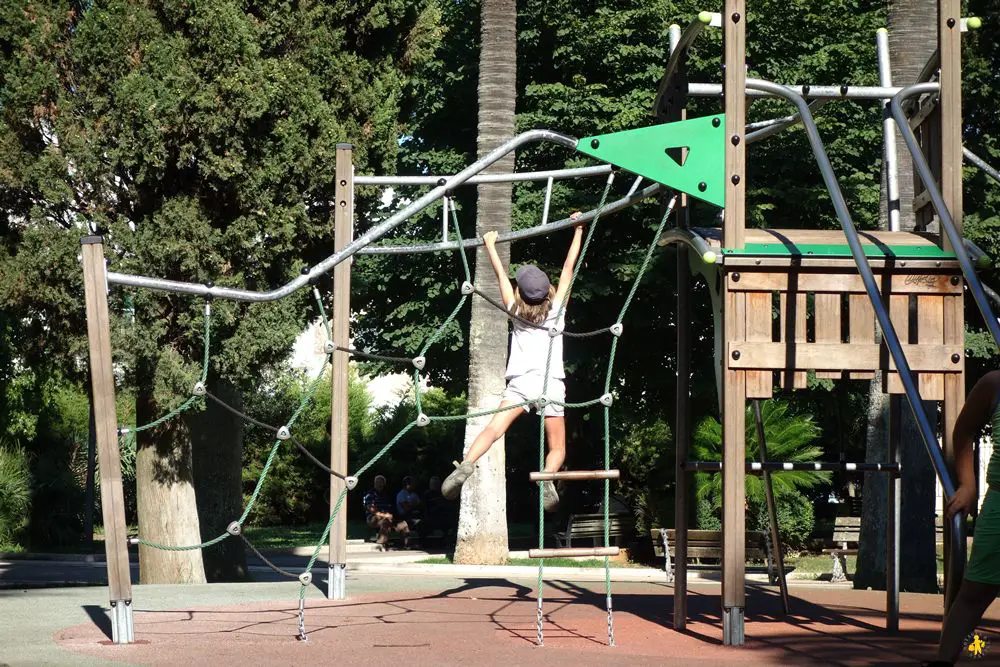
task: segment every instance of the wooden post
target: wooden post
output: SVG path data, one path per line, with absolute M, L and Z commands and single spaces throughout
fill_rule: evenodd
M 744 641 L 745 577 L 745 415 L 746 375 L 744 371 L 730 370 L 728 355 L 722 358 L 723 432 L 723 542 L 722 587 L 723 639 L 725 645 L 742 645 Z M 746 107 L 745 84 L 745 29 L 746 23 L 745 0 L 725 0 L 722 19 L 725 69 L 723 87 L 726 126 L 725 163 L 726 180 L 723 247 L 741 249 L 744 245 L 745 217 L 745 119 Z M 730 291 L 731 273 L 723 276 L 722 296 L 724 339 L 726 343 L 745 340 L 746 316 L 746 293 Z
M 92 392 L 92 404 L 100 469 L 101 498 L 105 537 L 105 548 L 110 597 L 112 628 L 113 643 L 130 643 L 134 642 L 130 569 L 124 505 L 110 336 L 110 319 L 108 307 L 106 273 L 102 236 L 89 236 L 81 239 Z
M 940 167 L 941 189 L 944 202 L 952 217 L 957 230 L 960 235 L 963 227 L 962 166 L 961 49 L 961 0 L 939 0 L 938 27 L 938 40 L 941 57 L 940 80 L 941 163 Z M 954 460 L 954 446 L 953 435 L 955 422 L 964 402 L 965 386 L 963 354 L 961 372 L 945 374 L 942 434 L 943 454 L 950 465 Z M 964 312 L 962 298 L 945 298 L 944 313 L 944 344 L 962 344 L 964 340 Z M 945 521 L 943 526 L 944 534 L 944 571 L 948 573 L 952 557 L 951 548 L 952 541 L 950 522 Z M 958 591 L 950 589 L 946 576 L 944 595 L 946 609 Z M 942 233 L 942 247 L 949 250 L 950 246 L 946 236 Z
M 334 349 L 331 382 L 331 469 L 346 475 L 348 471 L 348 388 L 349 356 L 347 352 Z M 340 251 L 351 242 L 353 235 L 353 179 L 352 144 L 339 143 L 336 150 L 335 222 L 335 251 Z M 330 536 L 328 594 L 328 599 L 346 599 L 347 530 L 346 514 L 347 504 L 345 499 L 331 528 Z M 331 325 L 334 346 L 344 348 L 349 347 L 350 289 L 351 259 L 340 263 L 334 269 L 334 293 Z M 331 476 L 330 498 L 331 513 L 346 483 L 341 479 Z
M 688 473 L 685 468 L 690 437 L 689 381 L 691 364 L 690 357 L 691 350 L 689 325 L 690 310 L 689 303 L 692 280 L 689 264 L 689 252 L 686 245 L 678 244 L 676 257 L 677 265 L 677 317 L 676 321 L 677 337 L 676 409 L 675 428 L 675 547 L 673 597 L 673 627 L 677 630 L 686 630 L 687 610 L 687 582 L 686 577 L 687 555 L 687 538 L 689 511 Z M 678 210 L 678 226 L 686 226 L 687 208 Z M 665 556 L 669 563 L 669 545 L 664 544 Z

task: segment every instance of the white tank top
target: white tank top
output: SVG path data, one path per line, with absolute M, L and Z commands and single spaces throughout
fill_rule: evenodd
M 516 319 L 512 319 L 513 331 L 510 344 L 510 351 L 506 371 L 506 379 L 531 374 L 543 376 L 548 358 L 550 341 L 552 348 L 549 364 L 549 378 L 565 379 L 563 360 L 563 335 L 551 337 L 548 331 L 554 326 L 561 333 L 565 327 L 565 311 L 556 319 L 562 305 L 558 302 L 553 302 L 547 317 L 540 328 L 529 327 Z M 515 304 L 510 304 L 507 309 L 517 315 L 513 309 Z

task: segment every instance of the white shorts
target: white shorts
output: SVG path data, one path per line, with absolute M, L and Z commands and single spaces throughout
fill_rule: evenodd
M 544 379 L 542 375 L 528 374 L 509 378 L 502 400 L 514 403 L 521 403 L 525 401 L 536 401 L 542 394 Z M 564 403 L 566 399 L 565 385 L 562 379 L 550 378 L 545 394 L 548 399 Z M 560 417 L 564 415 L 564 406 L 554 403 L 548 403 L 544 409 L 544 417 L 555 416 Z M 522 406 L 527 413 L 537 406 L 530 404 Z

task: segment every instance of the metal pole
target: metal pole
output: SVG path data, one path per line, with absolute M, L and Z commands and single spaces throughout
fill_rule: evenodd
M 898 159 L 893 121 L 888 109 L 891 98 L 882 99 L 886 107 L 883 122 L 884 154 L 886 169 L 888 223 L 889 231 L 900 231 L 900 206 L 898 176 Z M 876 31 L 876 43 L 879 69 L 880 85 L 887 88 L 892 86 L 891 66 L 889 55 L 888 32 L 885 28 L 881 28 Z
M 772 84 L 793 93 L 798 94 L 806 99 L 818 99 L 822 98 L 837 99 L 879 100 L 894 96 L 901 91 L 903 87 L 861 86 L 823 86 L 798 84 L 786 86 L 778 84 Z M 722 91 L 721 84 L 701 83 L 689 83 L 689 95 L 697 97 L 722 97 Z M 770 97 L 783 97 L 783 95 L 774 90 L 765 91 L 751 88 L 747 86 L 746 95 L 751 98 Z
M 334 287 L 332 317 L 333 345 L 338 348 L 333 353 L 331 379 L 331 470 L 348 471 L 348 388 L 349 354 L 342 350 L 349 348 L 351 262 L 342 262 L 334 268 Z M 351 144 L 343 143 L 336 146 L 335 219 L 335 252 L 340 252 L 350 244 L 353 233 L 353 150 Z M 346 599 L 347 530 L 346 501 L 332 524 L 329 540 L 329 570 L 327 599 Z M 338 498 L 345 488 L 345 481 L 335 476 L 330 476 L 330 510 L 332 514 Z
M 963 146 L 963 155 L 966 160 L 983 171 L 996 182 L 1000 182 L 1000 172 L 994 168 L 977 155 L 967 148 Z
M 837 472 L 864 472 L 899 473 L 899 465 L 895 463 L 883 463 L 821 462 L 785 462 L 769 461 L 765 462 L 747 461 L 745 464 L 746 472 L 757 474 L 768 472 L 805 471 L 814 472 L 826 471 Z M 719 461 L 687 461 L 684 468 L 689 471 L 718 472 L 723 469 L 723 463 Z
M 447 195 L 442 198 L 442 243 L 448 243 L 448 220 L 449 198 Z
M 770 530 L 770 537 L 772 544 L 772 549 L 777 567 L 779 580 L 779 587 L 782 598 L 783 608 L 786 615 L 790 613 L 790 607 L 778 526 L 775 501 L 770 473 L 765 470 L 763 474 Z M 765 433 L 760 410 L 760 399 L 755 399 L 753 403 L 761 463 L 765 463 L 768 457 Z
M 996 344 L 1000 346 L 1000 324 L 993 314 L 986 295 L 979 280 L 962 238 L 955 227 L 953 219 L 945 203 L 932 171 L 918 144 L 901 106 L 903 99 L 938 90 L 937 84 L 917 84 L 906 88 L 891 100 L 891 110 L 909 151 L 913 157 L 913 163 L 930 196 L 940 221 L 942 230 L 947 236 L 968 284 L 968 286 Z M 949 497 L 954 494 L 954 489 L 944 488 Z
M 899 631 L 900 577 L 899 579 L 900 542 L 901 479 L 899 475 L 891 475 L 888 479 L 887 499 L 888 505 L 887 517 L 886 588 L 886 628 L 888 632 L 895 633 Z M 888 452 L 890 461 L 898 464 L 900 460 L 899 444 L 900 440 L 901 396 L 892 394 L 889 398 L 889 417 Z
M 784 117 L 746 125 L 748 133 L 746 139 L 747 143 L 752 143 L 766 139 L 800 122 L 800 115 L 797 113 Z M 830 100 L 825 99 L 814 100 L 809 106 L 813 113 L 826 105 Z
M 481 174 L 471 177 L 464 181 L 462 185 L 474 185 L 486 183 L 500 183 L 533 181 L 562 180 L 587 177 L 605 176 L 612 171 L 613 167 L 607 164 L 586 167 L 514 173 L 501 173 Z M 355 177 L 355 185 L 392 186 L 405 186 L 436 185 L 443 179 L 447 180 L 455 177 L 451 175 L 395 176 L 385 175 L 360 175 Z
M 544 199 L 543 212 L 541 223 L 543 225 L 547 224 L 553 184 L 553 178 L 549 177 L 547 181 Z
M 676 49 L 680 41 L 682 32 L 680 26 L 677 24 L 671 24 L 668 28 L 668 37 L 670 54 L 672 55 Z
M 441 180 L 437 186 L 365 233 L 346 247 L 323 260 L 307 272 L 298 276 L 283 286 L 271 291 L 257 291 L 228 288 L 124 274 L 108 273 L 109 283 L 173 292 L 252 302 L 273 301 L 293 293 L 329 271 L 338 264 L 353 256 L 360 249 L 379 239 L 409 218 L 425 209 L 451 190 L 487 168 L 508 154 L 529 143 L 548 142 L 570 148 L 576 148 L 577 139 L 550 130 L 531 130 L 505 142 L 451 178 Z
M 89 347 L 91 386 L 98 453 L 100 460 L 101 497 L 105 536 L 105 549 L 111 608 L 112 640 L 115 644 L 132 643 L 134 639 L 131 583 L 120 458 L 118 443 L 115 393 L 110 336 L 110 318 L 107 300 L 106 272 L 102 236 L 89 236 L 82 239 L 84 286 Z
M 935 431 L 924 410 L 917 387 L 894 327 L 882 301 L 872 270 L 865 256 L 841 191 L 814 121 L 804 100 L 800 95 L 779 85 L 766 81 L 747 79 L 747 86 L 759 90 L 769 91 L 790 101 L 800 110 L 810 143 L 866 290 L 883 334 L 883 341 L 891 355 L 925 446 L 947 496 L 954 495 L 955 487 L 935 435 Z M 957 514 L 954 521 L 954 560 L 964 565 L 965 559 L 964 525 Z M 892 109 L 905 138 L 912 135 L 904 116 L 900 121 L 899 97 L 893 97 Z M 912 94 L 937 90 L 937 85 L 921 84 L 906 90 L 917 89 Z M 921 173 L 933 195 L 933 178 Z M 955 249 L 956 255 L 965 256 L 960 239 Z M 952 579 L 961 574 L 957 569 L 950 574 Z M 915 165 L 921 157 L 918 149 L 914 159 Z M 954 586 L 959 586 L 959 581 L 952 581 Z

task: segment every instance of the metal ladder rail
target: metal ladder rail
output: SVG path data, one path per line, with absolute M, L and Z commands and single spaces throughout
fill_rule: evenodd
M 953 495 L 956 489 L 926 412 L 924 411 L 919 392 L 894 327 L 883 303 L 873 273 L 862 248 L 855 227 L 811 113 L 803 97 L 790 89 L 772 82 L 747 78 L 746 88 L 765 91 L 789 100 L 799 111 L 812 149 L 859 272 L 883 334 L 883 341 L 891 355 L 926 449 L 946 495 Z M 957 592 L 964 572 L 966 544 L 964 526 L 961 516 L 957 515 L 953 518 L 952 543 L 952 555 L 948 574 L 948 592 L 951 599 Z
M 964 240 L 958 232 L 928 163 L 919 146 L 902 108 L 902 101 L 910 97 L 937 91 L 939 85 L 924 83 L 906 87 L 894 96 L 890 104 L 892 114 L 907 146 L 919 175 L 931 197 L 931 200 L 940 220 L 942 230 L 947 235 L 974 299 L 997 345 L 1000 346 L 1000 324 L 992 311 L 985 291 L 975 272 L 974 266 L 966 249 Z

